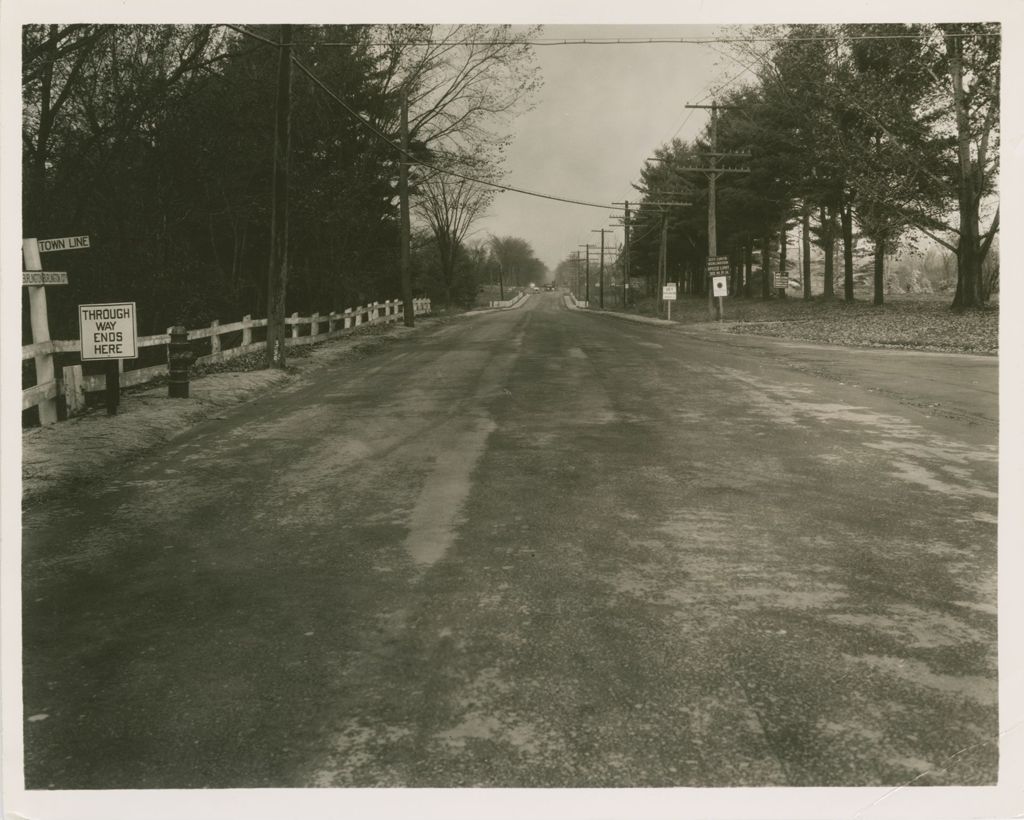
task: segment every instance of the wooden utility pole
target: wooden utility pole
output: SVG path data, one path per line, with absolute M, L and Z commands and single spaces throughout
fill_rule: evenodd
M 291 52 L 292 28 L 291 24 L 280 24 L 280 36 L 274 151 L 269 275 L 268 276 L 266 354 L 268 367 L 283 369 L 286 363 L 285 348 L 285 299 L 288 271 L 288 191 L 290 140 Z
M 717 117 L 720 106 L 714 100 L 710 106 L 686 104 L 685 108 L 698 109 L 711 109 L 710 128 L 710 151 L 702 153 L 710 159 L 707 167 L 675 169 L 681 171 L 696 171 L 704 173 L 708 180 L 708 257 L 712 258 L 717 256 L 716 196 L 716 183 L 718 176 L 724 173 L 749 173 L 749 169 L 722 168 L 717 165 L 718 158 L 735 157 L 748 157 L 747 153 L 721 153 L 717 151 Z M 707 283 L 709 317 L 716 318 L 716 313 L 713 293 L 709 283 Z M 722 319 L 721 301 L 720 300 L 717 318 Z
M 628 307 L 630 286 L 630 231 L 631 227 L 630 218 L 631 214 L 628 200 L 621 203 L 616 202 L 612 205 L 620 205 L 624 206 L 624 213 L 622 217 L 616 217 L 620 222 L 624 229 L 624 243 L 622 256 L 623 266 L 622 301 L 622 305 L 624 309 Z
M 414 327 L 414 313 L 410 255 L 410 212 L 408 182 L 408 155 L 409 145 L 408 122 L 408 100 L 407 87 L 403 84 L 401 92 L 400 130 L 401 155 L 399 165 L 400 227 L 400 266 L 404 321 L 406 327 Z
M 589 276 L 590 245 L 589 243 L 578 246 L 586 249 L 585 274 L 586 287 L 585 294 L 585 301 L 588 307 L 590 299 L 589 294 L 590 281 Z
M 599 307 L 604 310 L 604 262 L 605 254 L 604 239 L 605 233 L 611 232 L 610 230 L 604 228 L 591 230 L 601 234 L 600 250 L 599 277 Z
M 658 300 L 659 298 L 659 314 L 665 307 L 663 296 L 663 289 L 667 279 L 667 213 L 663 211 L 661 221 L 661 233 L 659 251 Z
M 624 254 L 623 297 L 623 308 L 628 307 L 628 300 L 630 276 L 630 213 L 628 201 L 625 201 L 624 223 L 625 241 Z
M 662 288 L 667 279 L 667 208 L 676 207 L 691 207 L 693 202 L 677 201 L 644 201 L 644 205 L 661 209 L 661 240 L 659 252 L 657 293 L 655 294 L 658 301 L 659 314 L 664 308 L 664 301 L 662 297 Z M 672 195 L 676 192 L 658 192 L 658 196 Z M 665 158 L 647 158 L 651 161 L 665 161 Z M 612 203 L 617 205 L 622 203 Z

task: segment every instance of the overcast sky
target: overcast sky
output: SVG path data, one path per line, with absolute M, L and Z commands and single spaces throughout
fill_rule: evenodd
M 643 161 L 674 136 L 691 139 L 707 124 L 706 111 L 685 109 L 685 103 L 697 103 L 739 73 L 737 84 L 751 77 L 742 67 L 708 45 L 672 44 L 540 46 L 535 49 L 545 83 L 536 96 L 536 106 L 514 121 L 514 141 L 508 153 L 506 184 L 600 204 L 640 198 L 630 183 L 638 181 Z M 475 239 L 491 234 L 520 236 L 530 242 L 539 258 L 552 268 L 579 244 L 601 241 L 592 230 L 612 225 L 612 214 L 595 208 L 549 201 L 511 192 L 500 193 L 487 217 L 476 224 Z M 622 37 L 710 37 L 720 30 L 710 26 L 643 25 L 637 26 L 604 25 L 600 26 L 545 26 L 543 38 Z M 622 241 L 622 230 L 616 230 L 616 241 Z

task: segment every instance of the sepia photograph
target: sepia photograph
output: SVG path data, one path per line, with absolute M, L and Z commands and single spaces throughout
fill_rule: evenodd
M 1020 407 L 1020 336 L 1012 318 L 1021 285 L 1000 269 L 1020 233 L 1019 170 L 1019 7 L 997 1 L 952 14 L 952 4 L 871 4 L 831 21 L 789 4 L 786 18 L 745 7 L 651 10 L 639 20 L 516 9 L 325 8 L 157 10 L 18 5 L 3 17 L 3 686 L 4 817 L 320 816 L 325 807 L 357 817 L 951 817 L 1020 817 L 1020 639 Z

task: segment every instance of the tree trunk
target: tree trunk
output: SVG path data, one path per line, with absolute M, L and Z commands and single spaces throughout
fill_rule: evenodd
M 979 225 L 979 199 L 976 195 L 974 181 L 974 164 L 971 159 L 970 124 L 963 84 L 963 69 L 962 62 L 963 38 L 956 36 L 945 38 L 948 67 L 952 84 L 957 132 L 958 168 L 959 230 L 960 234 L 957 256 L 958 281 L 953 307 L 957 309 L 976 307 L 982 303 L 980 288 L 981 272 Z
M 401 91 L 400 108 L 400 138 L 402 153 L 399 158 L 400 235 L 400 274 L 403 305 L 403 324 L 407 327 L 413 327 L 415 323 L 411 266 L 411 225 L 407 153 L 409 149 L 408 108 L 408 89 L 404 84 Z
M 844 302 L 854 302 L 853 254 L 852 205 L 848 202 L 841 210 L 844 268 Z
M 824 255 L 824 273 L 823 294 L 826 299 L 834 299 L 834 216 L 829 208 L 822 208 L 820 216 L 822 248 Z
M 785 216 L 781 218 L 780 231 L 780 242 L 779 271 L 780 277 L 784 281 L 788 281 L 784 278 L 786 275 L 786 263 L 788 240 L 788 236 Z M 780 288 L 776 288 L 778 297 L 781 298 L 786 298 L 786 286 Z
M 877 237 L 875 240 L 874 263 L 874 287 L 873 304 L 881 306 L 884 302 L 884 256 L 885 242 L 883 237 Z
M 762 240 L 761 244 L 762 250 L 762 275 L 761 290 L 763 299 L 768 299 L 770 295 L 771 279 L 770 261 L 771 235 L 766 235 Z
M 802 209 L 802 229 L 801 233 L 802 251 L 802 263 L 803 299 L 808 300 L 812 298 L 811 277 L 810 240 L 810 209 L 808 204 L 804 201 Z
M 744 295 L 747 299 L 751 297 L 752 285 L 751 281 L 752 277 L 752 266 L 753 240 L 748 238 L 744 250 L 745 275 L 744 280 Z

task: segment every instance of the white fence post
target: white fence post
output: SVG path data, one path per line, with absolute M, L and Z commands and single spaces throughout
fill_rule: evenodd
M 343 323 L 343 329 L 350 329 L 353 325 L 352 308 L 346 308 L 344 312 Z
M 291 335 L 292 338 L 298 338 L 299 334 L 299 325 L 297 321 L 298 317 L 298 313 L 294 311 L 291 317 L 294 320 L 292 324 Z
M 311 328 L 310 333 L 311 337 L 315 337 L 319 334 L 320 320 L 319 316 L 319 312 L 313 312 L 311 319 Z
M 242 329 L 242 347 L 252 344 L 251 314 L 247 314 L 242 317 L 243 328 Z
M 216 354 L 221 352 L 221 341 L 219 335 L 215 332 L 210 336 L 211 342 L 211 353 Z M 220 323 L 218 319 L 216 319 L 211 321 L 210 328 L 214 329 L 218 327 Z
M 337 315 L 336 311 L 332 310 L 329 314 L 328 319 L 328 334 L 333 334 L 336 327 Z
M 359 306 L 356 308 L 355 319 L 355 325 L 358 326 L 362 324 L 363 317 L 365 308 L 363 306 Z

